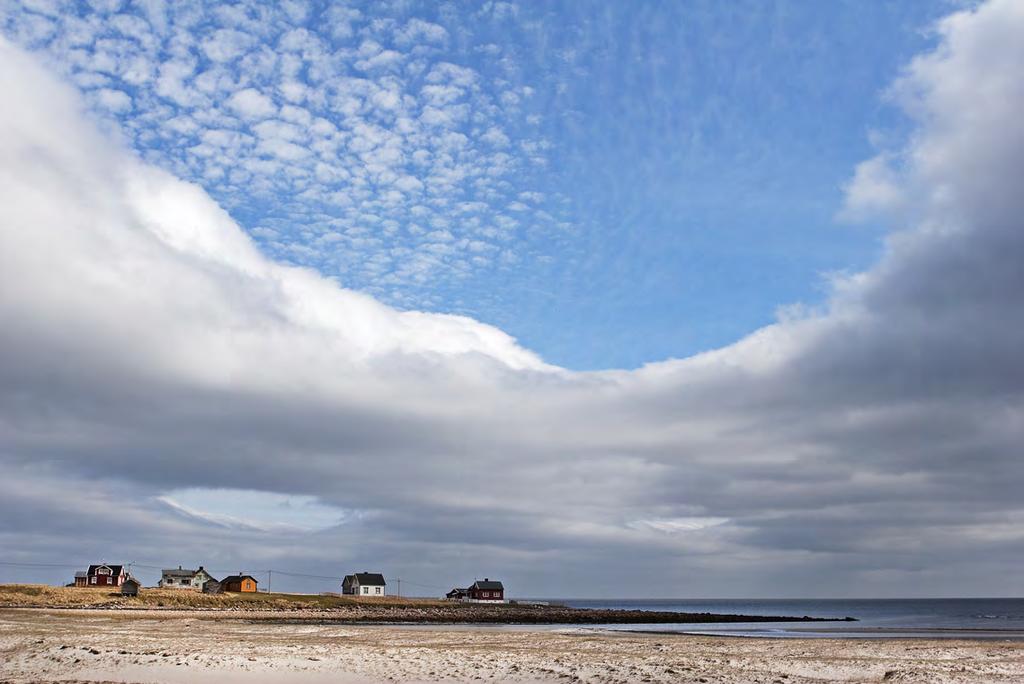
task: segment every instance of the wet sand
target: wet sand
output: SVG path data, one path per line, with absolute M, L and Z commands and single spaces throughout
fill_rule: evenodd
M 612 684 L 631 682 L 765 682 L 775 684 L 834 681 L 853 682 L 1024 682 L 1024 645 L 1020 642 L 929 640 L 752 639 L 656 634 L 623 634 L 578 628 L 554 630 L 480 628 L 457 630 L 422 627 L 341 625 L 328 623 L 282 624 L 274 621 L 241 619 L 235 614 L 212 620 L 209 613 L 90 610 L 0 609 L 0 682 L 158 682 L 162 684 L 286 682 L 358 684 L 369 682 L 503 681 L 514 682 L 589 682 Z

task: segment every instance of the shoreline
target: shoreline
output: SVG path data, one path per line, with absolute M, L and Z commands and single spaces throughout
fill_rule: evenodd
M 230 622 L 287 627 L 375 628 L 418 631 L 458 632 L 489 631 L 495 633 L 530 632 L 551 633 L 576 631 L 581 634 L 669 636 L 704 636 L 718 638 L 807 640 L 832 639 L 925 639 L 971 641 L 999 640 L 1024 642 L 1024 629 L 989 628 L 899 627 L 844 626 L 853 623 L 823 619 L 808 620 L 796 619 L 773 622 L 767 618 L 752 621 L 728 620 L 697 622 L 676 621 L 664 623 L 649 620 L 640 622 L 553 622 L 392 620 L 356 619 L 329 611 L 300 611 L 204 609 L 198 610 L 167 608 L 95 608 L 2 606 L 0 613 L 47 615 L 59 620 L 66 616 L 88 619 L 94 617 L 120 621 L 133 620 L 157 620 L 172 623 L 176 621 L 218 623 Z M 655 625 L 659 624 L 679 625 L 680 629 L 632 629 L 631 625 Z M 760 624 L 786 625 L 775 629 L 759 628 Z M 701 626 L 727 626 L 716 629 Z M 811 622 L 818 626 L 800 626 Z M 735 631 L 728 625 L 740 625 Z
M 892 628 L 868 627 L 833 630 L 821 629 L 794 629 L 759 632 L 755 630 L 738 631 L 689 629 L 671 630 L 632 630 L 611 628 L 605 631 L 623 634 L 669 635 L 704 636 L 733 639 L 774 639 L 790 641 L 799 640 L 922 640 L 976 642 L 1000 641 L 1004 642 L 1024 644 L 1024 630 L 965 628 Z
M 515 607 L 485 606 L 481 608 L 462 606 L 453 609 L 399 608 L 392 606 L 366 606 L 317 610 L 302 608 L 250 608 L 246 607 L 192 608 L 137 606 L 67 606 L 6 604 L 0 610 L 122 615 L 210 620 L 233 619 L 284 625 L 323 624 L 384 626 L 388 625 L 429 626 L 461 625 L 500 626 L 587 626 L 647 624 L 681 624 L 686 625 L 772 623 L 856 623 L 854 618 L 827 618 L 807 616 L 776 616 L 700 613 L 682 613 L 663 611 L 615 610 L 556 608 L 520 610 Z

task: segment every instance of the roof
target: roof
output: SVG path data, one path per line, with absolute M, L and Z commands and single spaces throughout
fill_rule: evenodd
M 85 571 L 76 571 L 74 575 L 76 579 L 77 578 L 83 578 L 88 577 L 88 573 Z
M 359 585 L 378 586 L 386 586 L 386 581 L 384 577 L 381 573 L 355 573 L 354 578 L 358 581 Z
M 249 575 L 232 575 L 224 578 L 221 582 L 222 584 L 226 584 L 234 582 L 239 582 L 245 579 L 249 579 L 253 581 L 253 582 L 257 582 L 256 578 Z
M 471 587 L 480 590 L 490 591 L 497 590 L 503 590 L 503 584 L 499 581 L 491 581 L 488 579 L 481 581 L 475 581 Z
M 135 578 L 130 576 L 122 583 L 122 586 L 129 583 L 133 583 L 139 586 L 141 586 L 141 582 Z
M 197 570 L 179 568 L 173 569 L 163 569 L 161 572 L 163 577 L 181 577 L 192 578 L 197 574 Z
M 88 575 L 91 576 L 96 574 L 97 569 L 102 568 L 108 568 L 111 570 L 112 574 L 116 576 L 122 574 L 123 565 L 119 564 L 101 564 L 90 565 L 88 569 Z
M 384 575 L 379 572 L 357 572 L 354 574 L 348 575 L 360 584 L 358 586 L 379 587 L 386 587 L 387 583 L 384 579 Z

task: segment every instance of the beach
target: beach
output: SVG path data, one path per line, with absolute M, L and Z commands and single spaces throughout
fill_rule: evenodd
M 751 682 L 788 683 L 838 681 L 849 682 L 1018 682 L 1024 680 L 1024 646 L 1021 642 L 905 639 L 842 640 L 838 639 L 755 639 L 666 634 L 630 634 L 579 627 L 563 628 L 476 626 L 469 630 L 435 626 L 365 625 L 254 619 L 221 612 L 0 608 L 0 682 L 151 682 L 169 684 L 296 682 L 355 684 L 374 682 L 500 681 L 517 682 Z

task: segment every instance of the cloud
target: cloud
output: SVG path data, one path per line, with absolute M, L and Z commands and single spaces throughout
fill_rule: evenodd
M 208 59 L 215 62 L 225 62 L 233 60 L 246 53 L 251 47 L 254 41 L 251 35 L 232 29 L 218 29 L 208 38 L 203 41 L 202 50 Z
M 227 101 L 227 106 L 241 116 L 251 119 L 267 118 L 277 111 L 271 99 L 254 88 L 246 88 L 232 94 Z
M 444 43 L 448 37 L 448 32 L 442 26 L 413 17 L 402 27 L 395 30 L 395 41 L 400 45 L 406 46 L 420 42 Z
M 1023 84 L 1013 76 L 1024 57 L 1024 7 L 997 1 L 947 17 L 938 27 L 939 46 L 914 60 L 892 91 L 917 126 L 904 147 L 881 152 L 905 161 L 894 183 L 915 222 L 890 235 L 884 255 L 871 270 L 838 280 L 823 311 L 788 316 L 728 347 L 631 371 L 572 372 L 549 365 L 500 330 L 465 317 L 396 310 L 307 269 L 275 263 L 204 190 L 134 157 L 93 130 L 79 96 L 15 46 L 0 42 L 0 89 L 10 97 L 0 113 L 0 415 L 0 459 L 8 476 L 0 486 L 0 539 L 21 558 L 146 556 L 160 562 L 211 556 L 231 564 L 276 562 L 340 573 L 355 563 L 444 583 L 477 573 L 501 576 L 522 592 L 611 594 L 620 591 L 623 571 L 661 592 L 688 594 L 1011 594 L 1020 591 L 1024 416 L 1024 320 L 1017 294 L 1024 290 L 1021 176 Z M 158 498 L 197 488 L 268 492 L 362 515 L 330 528 L 283 535 L 273 530 L 229 530 L 204 516 L 173 511 Z M 424 202 L 417 238 L 432 247 L 409 254 L 399 268 L 404 279 L 428 278 L 447 249 L 463 245 L 463 236 L 438 223 Z M 344 144 L 360 143 L 359 155 L 388 147 L 389 127 L 367 125 Z M 382 153 L 351 172 L 388 178 L 390 157 Z M 339 225 L 332 240 L 375 240 L 358 225 Z M 450 182 L 436 169 L 422 192 Z
M 184 84 L 184 80 L 194 73 L 194 63 L 181 60 L 167 62 L 161 65 L 155 87 L 156 93 L 182 106 L 188 106 L 195 103 L 195 97 Z
M 324 529 L 343 524 L 358 517 L 359 513 L 322 505 L 314 497 L 277 495 L 273 493 L 241 490 L 189 488 L 170 492 L 156 499 L 180 513 L 203 522 L 231 528 L 291 534 Z M 244 517 L 237 517 L 239 512 L 244 512 Z
M 901 190 L 901 182 L 892 166 L 892 160 L 885 155 L 881 155 L 860 163 L 856 168 L 854 176 L 845 187 L 845 201 L 839 217 L 847 221 L 855 221 L 864 220 L 873 216 L 895 214 L 904 200 Z
M 372 240 L 350 236 L 368 226 L 403 225 L 413 222 L 407 211 L 415 200 L 440 217 L 450 197 L 482 204 L 481 218 L 500 216 L 515 193 L 532 190 L 533 178 L 522 167 L 534 165 L 536 154 L 517 151 L 537 148 L 519 133 L 519 111 L 494 106 L 503 85 L 480 82 L 480 59 L 460 44 L 449 45 L 449 28 L 422 18 L 405 16 L 400 6 L 376 6 L 372 15 L 339 6 L 318 7 L 300 3 L 227 5 L 204 2 L 155 6 L 80 7 L 78 12 L 56 12 L 51 19 L 21 4 L 4 9 L 4 32 L 22 46 L 38 52 L 78 86 L 101 94 L 87 100 L 100 117 L 114 118 L 134 150 L 185 180 L 202 184 L 223 207 L 245 217 L 244 228 L 276 225 L 276 240 L 254 232 L 264 250 L 276 258 L 342 278 L 347 285 L 405 307 L 438 306 L 438 293 L 451 283 L 488 268 L 458 248 L 434 257 L 429 279 L 422 278 L 422 260 L 407 264 L 419 248 L 404 231 L 379 231 Z M 302 126 L 309 134 L 302 140 L 261 135 L 254 129 L 278 118 Z M 493 239 L 470 220 L 453 227 L 463 243 Z M 205 140 L 207 131 L 220 136 L 233 129 L 240 144 L 225 148 Z M 324 216 L 331 216 L 331 229 L 344 238 L 326 244 L 319 240 Z M 381 150 L 367 150 L 367 130 L 387 131 Z M 451 147 L 449 133 L 466 141 L 457 151 Z M 505 239 L 505 250 L 525 249 Z M 419 273 L 414 280 L 402 280 L 406 273 Z
M 130 96 L 120 90 L 108 89 L 99 89 L 96 94 L 96 98 L 102 107 L 112 112 L 124 112 L 132 109 L 132 102 Z

